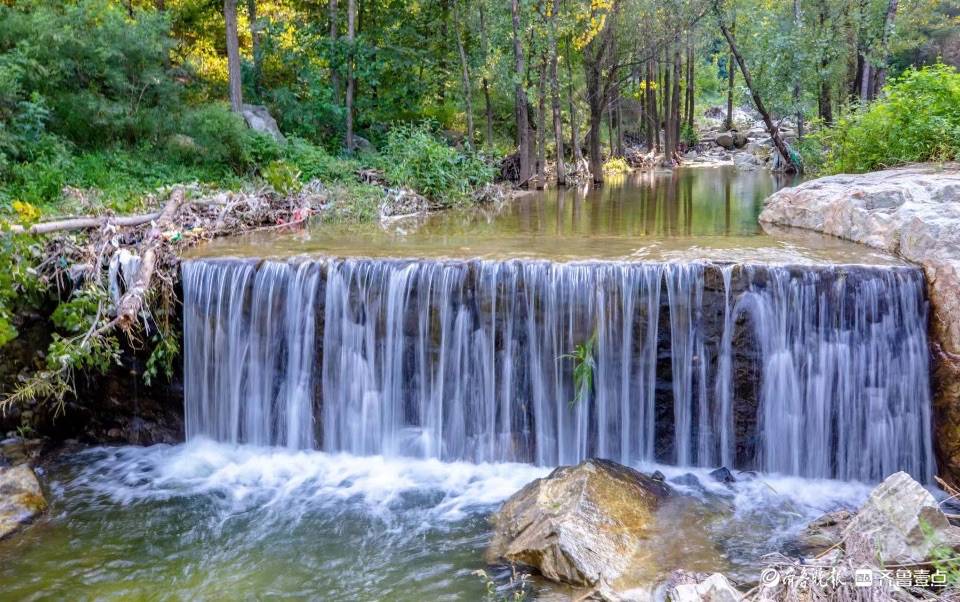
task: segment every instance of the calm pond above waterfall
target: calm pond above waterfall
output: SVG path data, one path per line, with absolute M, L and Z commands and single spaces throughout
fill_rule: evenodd
M 499 209 L 459 210 L 377 226 L 318 225 L 297 233 L 264 233 L 210 243 L 183 267 L 186 443 L 174 446 L 99 448 L 64 456 L 46 472 L 50 514 L 16 537 L 0 542 L 0 599 L 169 599 L 478 600 L 487 590 L 476 570 L 485 569 L 502 585 L 510 571 L 484 566 L 490 515 L 504 499 L 557 464 L 603 455 L 647 472 L 658 470 L 696 505 L 667 504 L 647 550 L 663 576 L 673 570 L 722 571 L 745 582 L 756 580 L 761 555 L 784 549 L 808 522 L 828 511 L 860 504 L 878 478 L 901 468 L 928 482 L 934 466 L 930 443 L 926 306 L 920 272 L 885 254 L 823 236 L 763 230 L 756 221 L 764 198 L 784 183 L 767 172 L 702 169 L 635 174 L 595 190 L 537 192 Z M 572 365 L 560 357 L 588 339 L 595 341 L 597 368 L 594 392 L 573 404 Z M 707 474 L 722 463 L 736 469 L 737 483 L 718 483 Z M 534 594 L 553 590 L 535 581 Z
M 809 232 L 765 230 L 756 220 L 766 197 L 797 179 L 763 170 L 742 172 L 730 167 L 638 172 L 623 176 L 613 176 L 601 187 L 583 186 L 532 192 L 499 208 L 450 210 L 423 217 L 396 219 L 384 224 L 341 225 L 324 224 L 291 234 L 268 232 L 239 237 L 218 239 L 194 252 L 197 256 L 245 256 L 274 257 L 301 254 L 323 254 L 336 256 L 485 258 L 489 259 L 534 258 L 562 261 L 599 259 L 643 261 L 706 260 L 764 263 L 836 263 L 881 264 L 897 262 L 888 255 L 831 237 Z

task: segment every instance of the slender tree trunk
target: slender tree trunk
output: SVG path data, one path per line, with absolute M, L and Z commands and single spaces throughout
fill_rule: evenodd
M 460 27 L 460 19 L 456 18 L 455 29 L 456 27 L 456 41 L 461 64 L 462 76 L 462 81 L 467 127 L 467 147 L 472 149 L 474 141 L 474 129 L 471 79 L 468 59 L 464 47 L 462 33 Z
M 727 106 L 727 112 L 724 124 L 724 129 L 729 130 L 733 128 L 734 121 L 733 118 L 735 79 L 736 69 L 734 56 L 731 52 L 728 56 L 728 61 L 727 65 L 728 75 Z M 731 32 L 735 32 L 736 20 L 731 24 Z
M 671 125 L 672 129 L 671 137 L 672 145 L 668 159 L 671 162 L 679 146 L 680 122 L 680 97 L 681 91 L 680 87 L 681 71 L 681 55 L 679 41 L 678 39 L 674 48 L 673 75 L 673 85 L 671 115 L 672 119 Z
M 794 58 L 797 62 L 794 67 L 794 84 L 792 93 L 797 127 L 797 136 L 799 140 L 804 136 L 804 116 L 802 106 L 802 73 L 801 64 L 799 64 L 799 49 L 796 49 Z M 801 0 L 794 0 L 793 4 L 794 18 L 794 36 L 799 41 L 802 29 L 802 21 Z
M 224 0 L 224 13 L 226 28 L 226 40 L 228 71 L 229 94 L 231 109 L 238 114 L 242 109 L 242 76 L 239 49 L 237 12 L 237 0 Z
M 525 186 L 531 177 L 530 164 L 529 132 L 528 103 L 523 83 L 526 70 L 520 34 L 520 0 L 511 0 L 511 9 L 513 33 L 513 47 L 517 82 L 515 86 L 515 110 L 518 144 L 519 161 L 520 165 L 519 174 L 520 183 Z
M 569 53 L 569 48 L 567 48 L 567 58 L 566 63 L 568 71 L 567 93 L 568 98 L 571 128 L 571 136 L 572 156 L 576 170 L 584 161 L 579 135 L 579 125 L 574 93 L 573 86 L 573 79 L 572 62 Z
M 494 142 L 493 137 L 493 114 L 489 86 L 489 81 L 486 74 L 486 64 L 489 59 L 489 43 L 486 25 L 486 17 L 484 9 L 484 5 L 481 1 L 479 5 L 480 32 L 482 47 L 482 51 L 485 65 L 484 74 L 481 80 L 485 106 L 485 115 L 486 125 L 484 143 L 487 150 L 492 150 Z
M 331 46 L 335 48 L 338 37 L 338 0 L 328 0 L 329 35 Z M 339 105 L 341 101 L 341 79 L 338 67 L 331 62 L 330 74 L 333 97 L 333 101 L 335 105 Z
M 558 79 L 558 55 L 556 35 L 557 31 L 556 20 L 560 10 L 560 0 L 553 0 L 553 4 L 549 27 L 550 79 L 551 104 L 553 121 L 556 155 L 557 184 L 565 185 L 566 175 L 564 160 L 564 153 L 562 119 L 559 84 Z
M 648 120 L 650 131 L 650 150 L 656 153 L 660 153 L 660 121 L 657 103 L 657 90 L 653 87 L 656 80 L 654 78 L 654 64 L 653 60 L 648 60 L 646 67 L 646 82 L 645 93 L 648 98 Z
M 345 102 L 346 122 L 346 133 L 345 142 L 347 151 L 352 152 L 355 146 L 354 139 L 354 99 L 356 83 L 354 76 L 354 46 L 356 34 L 357 6 L 355 0 L 348 0 L 347 31 L 348 48 L 346 94 Z
M 622 100 L 618 92 L 616 99 L 616 108 L 617 140 L 617 156 L 625 156 L 625 145 L 623 125 L 623 119 Z
M 661 105 L 663 109 L 663 118 L 664 140 L 663 151 L 664 155 L 663 160 L 664 164 L 669 164 L 672 159 L 672 154 L 674 149 L 673 130 L 672 124 L 673 120 L 672 111 L 673 109 L 671 79 L 671 66 L 668 62 L 670 57 L 669 50 L 665 50 L 665 64 L 663 68 L 663 95 L 661 99 Z
M 830 83 L 824 75 L 829 67 L 829 60 L 824 51 L 820 61 L 820 68 L 818 92 L 818 115 L 824 124 L 828 126 L 832 125 L 833 121 L 832 106 L 832 89 Z M 818 20 L 821 31 L 826 25 L 826 0 L 822 0 L 819 6 L 819 11 Z
M 247 6 L 252 45 L 253 66 L 252 81 L 253 89 L 257 99 L 261 96 L 262 66 L 261 41 L 261 33 L 257 15 L 256 0 L 247 0 Z
M 687 96 L 688 100 L 687 115 L 687 126 L 691 132 L 694 127 L 695 105 L 695 51 L 691 36 L 688 36 L 687 78 Z
M 546 84 L 548 64 L 546 55 L 542 54 L 540 62 L 538 90 L 537 125 L 537 178 L 536 187 L 541 190 L 544 186 L 546 181 L 546 97 L 547 93 Z
M 738 49 L 734 38 L 724 22 L 719 3 L 715 0 L 714 7 L 719 23 L 722 32 L 738 65 L 753 99 L 755 106 L 760 113 L 777 150 L 792 169 L 798 172 L 802 171 L 801 166 L 796 163 L 781 135 L 778 128 L 774 125 L 771 118 L 754 85 L 752 78 L 743 58 Z
M 885 84 L 887 67 L 887 63 L 889 58 L 889 41 L 893 30 L 895 19 L 899 4 L 899 0 L 889 0 L 884 24 L 883 35 L 881 41 L 881 62 L 876 72 L 874 85 L 871 97 L 875 97 Z

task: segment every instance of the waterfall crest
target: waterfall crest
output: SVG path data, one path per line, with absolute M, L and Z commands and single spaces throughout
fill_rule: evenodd
M 914 268 L 837 266 L 776 267 L 690 263 L 555 263 L 543 261 L 429 261 L 354 259 L 257 261 L 193 260 L 183 264 L 187 437 L 204 436 L 231 442 L 480 462 L 521 461 L 545 465 L 570 464 L 595 455 L 629 463 L 646 460 L 698 466 L 731 465 L 810 477 L 877 480 L 899 469 L 928 480 L 934 471 L 930 426 L 930 391 L 923 275 Z M 572 351 L 593 342 L 593 386 L 579 397 L 574 390 Z

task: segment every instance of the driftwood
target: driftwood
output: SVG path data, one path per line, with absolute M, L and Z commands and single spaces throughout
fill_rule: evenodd
M 140 266 L 134 286 L 124 294 L 117 309 L 117 321 L 120 327 L 128 332 L 137 321 L 137 318 L 144 304 L 144 299 L 150 287 L 156 261 L 157 248 L 162 238 L 163 231 L 171 225 L 176 214 L 184 200 L 184 192 L 183 188 L 176 188 L 173 193 L 144 239 L 141 243 L 141 259 Z
M 85 216 L 37 223 L 27 227 L 18 224 L 10 225 L 8 232 L 18 234 L 26 234 L 39 235 L 55 233 L 65 231 L 72 231 L 96 228 L 101 228 L 105 226 L 124 227 L 132 227 L 146 224 L 161 217 L 159 212 L 131 216 Z

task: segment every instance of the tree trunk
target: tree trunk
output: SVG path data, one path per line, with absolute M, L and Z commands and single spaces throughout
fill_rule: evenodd
M 769 113 L 756 90 L 748 68 L 736 45 L 735 39 L 725 24 L 723 18 L 719 3 L 715 0 L 714 7 L 721 30 L 738 65 L 753 99 L 755 105 L 760 114 L 776 148 L 791 169 L 799 173 L 803 170 L 795 161 L 788 147 L 784 141 L 778 129 L 773 123 Z
M 671 81 L 671 66 L 668 62 L 670 57 L 669 50 L 665 50 L 664 55 L 665 60 L 662 70 L 662 89 L 661 106 L 663 110 L 663 127 L 664 131 L 663 158 L 664 164 L 668 164 L 672 159 L 672 155 L 674 148 L 672 120 L 672 114 L 673 104 L 671 96 L 672 92 Z
M 355 146 L 354 139 L 354 99 L 356 82 L 354 76 L 354 45 L 356 33 L 355 29 L 356 25 L 357 11 L 356 0 L 348 0 L 347 31 L 348 48 L 347 65 L 347 74 L 345 108 L 346 114 L 346 131 L 345 144 L 348 152 L 352 152 Z
M 818 114 L 824 125 L 829 126 L 833 124 L 832 103 L 832 89 L 830 83 L 824 75 L 829 67 L 829 60 L 825 52 L 820 59 L 820 77 L 818 93 Z M 819 12 L 818 19 L 821 30 L 826 26 L 826 2 L 824 1 L 819 4 Z
M 247 0 L 247 6 L 252 45 L 253 66 L 252 79 L 253 89 L 256 97 L 259 98 L 261 94 L 262 68 L 261 39 L 260 25 L 258 22 L 256 0 Z
M 649 144 L 650 151 L 657 153 L 660 151 L 660 120 L 658 112 L 657 99 L 657 90 L 653 87 L 655 82 L 654 75 L 654 65 L 653 60 L 648 60 L 646 67 L 646 79 L 645 94 L 648 99 L 648 118 L 650 139 Z
M 463 93 L 464 97 L 466 119 L 467 123 L 467 147 L 472 149 L 474 140 L 474 128 L 472 98 L 472 89 L 469 65 L 463 42 L 463 38 L 460 26 L 460 19 L 456 17 L 456 41 L 461 64 Z
M 519 172 L 520 184 L 526 186 L 531 176 L 530 165 L 529 131 L 528 102 L 523 83 L 526 70 L 520 33 L 520 0 L 511 0 L 511 10 L 513 34 L 513 47 L 515 63 L 515 71 L 517 82 L 515 86 L 515 111 L 519 160 L 520 165 Z
M 494 142 L 493 137 L 493 114 L 489 86 L 489 81 L 486 74 L 486 63 L 489 59 L 489 41 L 486 29 L 486 18 L 483 3 L 479 3 L 480 34 L 482 43 L 482 51 L 485 65 L 484 74 L 482 81 L 482 86 L 484 97 L 486 126 L 484 143 L 487 150 L 492 150 Z
M 560 0 L 554 0 L 549 28 L 550 78 L 551 103 L 554 131 L 556 158 L 557 184 L 565 185 L 566 175 L 564 160 L 564 153 L 562 119 L 559 84 L 558 79 L 558 57 L 556 33 L 556 20 L 560 10 Z
M 328 0 L 329 35 L 331 46 L 335 48 L 338 37 L 338 0 Z M 333 99 L 334 104 L 338 106 L 341 101 L 341 87 L 340 74 L 337 67 L 331 62 L 331 66 L 330 70 Z
M 228 71 L 229 96 L 232 111 L 239 113 L 242 109 L 242 76 L 239 49 L 237 14 L 237 0 L 224 0 L 224 13 L 226 28 L 226 40 Z
M 794 67 L 794 83 L 792 92 L 797 128 L 797 135 L 798 139 L 802 139 L 804 132 L 804 118 L 802 106 L 802 65 L 798 63 Z M 794 0 L 793 4 L 794 16 L 795 39 L 800 39 L 800 35 L 802 28 L 802 23 L 801 0 Z M 795 53 L 794 60 L 799 61 L 800 51 L 796 48 Z
M 688 100 L 687 115 L 687 126 L 692 133 L 694 127 L 695 107 L 695 51 L 692 39 L 688 36 L 687 80 L 687 96 Z
M 573 81 L 572 62 L 570 58 L 568 49 L 566 64 L 568 69 L 568 82 L 567 89 L 571 128 L 571 136 L 572 156 L 576 170 L 584 161 L 579 135 L 579 125 L 573 88 Z
M 898 8 L 899 0 L 889 0 L 887 10 L 885 17 L 883 33 L 881 41 L 881 52 L 880 65 L 877 69 L 871 97 L 875 97 L 885 84 L 887 65 L 889 57 L 889 42 Z
M 615 115 L 617 128 L 616 132 L 617 140 L 617 156 L 625 156 L 625 143 L 623 127 L 623 119 L 622 100 L 618 92 L 615 105 L 616 111 Z
M 547 59 L 546 55 L 541 55 L 539 74 L 538 92 L 537 123 L 537 161 L 536 165 L 537 177 L 536 188 L 541 189 L 544 187 L 546 179 L 546 93 Z
M 681 91 L 680 87 L 681 73 L 681 55 L 679 39 L 678 37 L 674 50 L 673 73 L 673 91 L 671 96 L 672 104 L 671 110 L 672 124 L 671 141 L 672 139 L 672 148 L 667 160 L 672 161 L 674 156 L 677 151 L 679 145 L 680 121 L 681 114 L 680 109 L 680 99 Z

